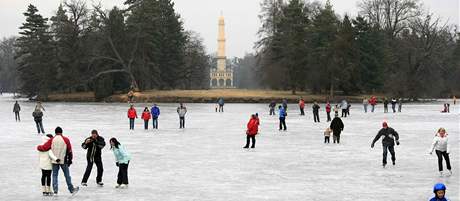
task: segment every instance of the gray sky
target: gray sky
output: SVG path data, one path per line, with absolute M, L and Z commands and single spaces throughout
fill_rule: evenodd
M 227 51 L 228 56 L 242 56 L 247 52 L 253 52 L 252 48 L 257 38 L 256 33 L 260 25 L 258 15 L 260 10 L 259 6 L 260 0 L 174 0 L 176 10 L 182 17 L 186 29 L 198 32 L 203 38 L 208 51 L 213 53 L 217 48 L 217 23 L 218 17 L 222 11 L 226 19 Z M 23 23 L 25 18 L 22 14 L 27 8 L 27 4 L 31 3 L 38 7 L 40 13 L 45 17 L 49 17 L 53 15 L 58 5 L 63 0 L 0 0 L 0 38 L 17 35 L 19 26 Z M 453 24 L 459 25 L 460 18 L 459 13 L 460 7 L 459 0 L 421 0 L 427 9 Z M 357 12 L 356 3 L 362 0 L 331 0 L 335 10 L 341 15 L 345 13 L 356 15 Z M 124 0 L 101 0 L 104 7 L 108 9 L 116 5 L 121 6 Z M 88 5 L 98 1 L 87 0 Z M 319 0 L 324 3 L 327 0 Z

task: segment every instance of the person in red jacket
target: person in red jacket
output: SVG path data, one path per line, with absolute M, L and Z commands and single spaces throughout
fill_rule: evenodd
M 299 115 L 304 116 L 305 114 L 304 110 L 305 106 L 305 102 L 303 98 L 301 98 L 299 102 L 299 106 L 301 114 Z
M 377 103 L 377 98 L 374 96 L 372 96 L 370 100 L 369 98 L 369 103 L 371 106 L 371 112 L 374 112 L 375 106 Z
M 247 129 L 246 133 L 247 135 L 246 146 L 242 147 L 246 149 L 249 148 L 250 141 L 252 138 L 252 144 L 251 149 L 255 148 L 255 144 L 256 142 L 255 137 L 258 133 L 258 127 L 260 122 L 258 118 L 255 114 L 253 114 L 247 125 Z
M 149 107 L 145 107 L 144 112 L 143 112 L 141 117 L 144 121 L 144 126 L 145 130 L 148 130 L 148 125 L 149 121 L 151 118 L 151 114 L 148 108 Z
M 329 102 L 327 102 L 326 107 L 327 118 L 327 122 L 331 121 L 330 113 L 331 111 L 331 106 Z
M 131 105 L 129 111 L 128 109 L 128 113 L 127 114 L 130 121 L 130 130 L 134 130 L 134 122 L 135 118 L 138 118 L 137 113 L 134 107 L 134 105 Z

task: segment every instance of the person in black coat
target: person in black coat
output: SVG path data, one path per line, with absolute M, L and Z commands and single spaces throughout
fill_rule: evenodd
M 313 106 L 312 106 L 314 118 L 314 122 L 318 122 L 318 123 L 320 122 L 319 115 L 319 111 L 320 107 L 317 102 L 314 102 Z
M 83 149 L 87 149 L 87 166 L 82 181 L 82 186 L 87 186 L 87 181 L 91 173 L 92 168 L 94 163 L 96 164 L 97 170 L 97 174 L 96 181 L 99 186 L 103 186 L 102 179 L 103 171 L 102 156 L 101 158 L 102 150 L 106 144 L 104 138 L 100 136 L 96 130 L 92 130 L 91 135 L 90 137 L 86 138 L 84 142 L 82 143 L 82 147 Z
M 392 154 L 391 160 L 392 158 L 393 165 L 395 165 L 395 159 L 396 161 L 394 148 L 395 142 L 399 147 L 399 135 L 393 128 L 389 127 L 388 126 L 387 122 L 383 122 L 383 127 L 378 133 L 374 139 L 371 145 L 371 148 L 373 148 L 376 141 L 378 141 L 382 136 L 383 138 L 382 142 L 383 150 L 383 167 L 385 167 L 387 163 L 387 153 L 388 151 Z
M 330 127 L 333 131 L 333 142 L 336 143 L 336 141 L 339 145 L 340 141 L 340 135 L 344 128 L 344 125 L 342 120 L 336 115 L 334 119 L 332 121 L 330 125 Z

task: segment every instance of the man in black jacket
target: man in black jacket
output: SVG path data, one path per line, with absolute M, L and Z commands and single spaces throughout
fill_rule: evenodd
M 344 128 L 344 126 L 343 122 L 338 116 L 338 114 L 336 114 L 334 119 L 332 121 L 330 125 L 330 127 L 333 131 L 333 142 L 336 143 L 336 141 L 339 145 L 340 141 L 340 135 Z
M 319 111 L 320 107 L 317 102 L 314 102 L 313 106 L 312 106 L 314 118 L 314 122 L 318 122 L 318 123 L 320 122 L 319 115 Z
M 84 142 L 82 143 L 82 147 L 83 149 L 87 149 L 87 167 L 82 180 L 82 186 L 87 186 L 87 181 L 90 175 L 93 165 L 93 163 L 95 163 L 97 168 L 97 174 L 96 181 L 99 186 L 103 186 L 102 180 L 103 170 L 102 158 L 101 157 L 102 150 L 106 144 L 104 138 L 98 135 L 98 133 L 96 130 L 92 130 L 91 135 L 90 137 L 86 138 Z
M 376 141 L 377 141 L 383 136 L 382 144 L 383 148 L 383 167 L 385 167 L 387 163 L 387 153 L 388 151 L 392 154 L 391 160 L 392 158 L 393 165 L 395 165 L 395 159 L 396 161 L 394 147 L 395 141 L 397 146 L 399 146 L 399 136 L 397 132 L 392 128 L 388 126 L 387 122 L 383 122 L 383 127 L 378 133 L 374 139 L 371 145 L 371 148 L 373 148 Z

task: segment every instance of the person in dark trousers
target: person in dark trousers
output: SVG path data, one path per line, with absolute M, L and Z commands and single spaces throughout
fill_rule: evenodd
M 327 118 L 327 122 L 330 122 L 331 120 L 331 115 L 330 117 L 331 110 L 331 106 L 329 102 L 327 102 L 326 107 Z
M 134 105 L 131 105 L 129 110 L 128 111 L 127 115 L 129 119 L 130 126 L 130 130 L 134 130 L 135 120 L 137 117 L 138 119 L 137 113 L 134 107 Z
M 158 106 L 156 105 L 158 104 L 153 104 L 155 105 L 151 108 L 151 112 L 153 127 L 153 129 L 158 129 L 158 119 L 160 115 L 160 110 Z
M 303 116 L 305 115 L 304 109 L 305 107 L 305 102 L 303 98 L 302 97 L 299 101 L 299 103 L 300 115 Z
M 319 115 L 319 111 L 320 107 L 318 103 L 316 102 L 315 101 L 312 107 L 314 118 L 314 122 L 318 122 L 318 123 L 320 122 Z
M 339 114 L 339 107 L 337 103 L 334 108 L 334 111 L 335 115 L 333 116 L 337 117 Z
M 388 113 L 388 106 L 389 102 L 385 97 L 383 102 L 384 104 L 384 113 Z
M 177 109 L 177 112 L 179 116 L 180 124 L 180 128 L 185 128 L 185 116 L 187 112 L 187 110 L 185 106 L 184 107 L 183 103 L 180 103 L 180 105 Z
M 81 144 L 82 148 L 87 150 L 86 158 L 87 160 L 87 165 L 81 184 L 83 186 L 87 186 L 87 182 L 92 170 L 93 164 L 96 164 L 97 169 L 97 173 L 96 180 L 97 185 L 102 186 L 104 185 L 102 181 L 103 172 L 102 153 L 102 149 L 105 147 L 106 143 L 103 137 L 99 136 L 98 131 L 96 130 L 92 130 L 91 132 L 91 136 L 85 139 L 85 141 Z
M 38 134 L 40 134 L 40 132 L 43 134 L 45 134 L 42 121 L 43 119 L 43 112 L 39 109 L 36 108 L 34 112 L 33 111 L 32 115 L 36 124 Z
M 52 151 L 45 151 L 43 152 L 39 151 L 39 166 L 42 172 L 42 175 L 41 180 L 43 196 L 50 196 L 52 195 L 51 186 L 52 163 L 52 161 L 54 161 L 58 160 L 59 163 L 59 161 L 53 153 Z M 41 145 L 45 144 L 48 141 L 54 137 L 50 134 L 46 134 L 48 135 L 42 137 L 42 141 L 43 141 Z
M 329 144 L 330 142 L 330 136 L 333 131 L 332 130 L 332 129 L 328 127 L 324 132 L 324 137 L 325 135 L 324 141 L 325 145 L 326 143 Z
M 257 116 L 254 114 L 252 114 L 250 119 L 247 125 L 247 129 L 246 134 L 247 134 L 246 141 L 246 145 L 242 148 L 248 149 L 250 144 L 251 139 L 252 140 L 252 144 L 251 149 L 255 148 L 256 141 L 255 137 L 258 133 L 259 120 Z
M 440 176 L 443 176 L 443 158 L 445 159 L 447 167 L 448 172 L 449 170 L 449 175 L 451 175 L 452 174 L 450 160 L 449 156 L 450 150 L 450 145 L 449 141 L 448 136 L 445 129 L 444 128 L 440 128 L 434 138 L 430 149 L 430 153 L 431 155 L 433 151 L 435 151 L 438 159 L 438 165 Z
M 348 103 L 346 100 L 342 100 L 342 103 L 341 101 L 340 107 L 342 111 L 341 117 L 345 117 L 345 118 L 347 117 L 347 113 Z
M 388 126 L 387 122 L 383 122 L 382 127 L 383 127 L 378 133 L 375 137 L 373 141 L 372 140 L 371 148 L 373 148 L 376 141 L 377 142 L 382 136 L 383 138 L 382 142 L 383 152 L 383 161 L 382 166 L 385 167 L 387 163 L 387 152 L 389 151 L 392 156 L 391 159 L 394 166 L 396 160 L 394 148 L 395 142 L 399 147 L 399 135 L 393 128 L 389 127 Z
M 285 112 L 287 112 L 288 104 L 288 100 L 287 99 L 283 99 L 282 103 L 283 109 L 284 107 Z
M 218 109 L 219 112 L 224 112 L 224 99 L 223 98 L 219 98 L 217 103 L 218 103 L 219 108 Z
M 148 108 L 149 107 L 145 107 L 145 108 L 141 116 L 141 117 L 144 121 L 144 129 L 147 130 L 148 130 L 149 121 L 151 118 L 151 114 Z
M 333 143 L 335 143 L 339 144 L 340 142 L 340 137 L 342 130 L 343 132 L 344 126 L 343 121 L 336 115 L 334 119 L 332 121 L 330 125 L 331 130 L 332 128 L 333 134 Z
M 442 183 L 437 183 L 433 188 L 434 197 L 429 200 L 432 201 L 450 201 L 446 198 L 445 193 L 446 195 L 446 186 Z
M 271 103 L 269 105 L 269 111 L 270 115 L 276 115 L 275 112 L 276 102 L 275 101 L 271 101 Z
M 16 101 L 13 108 L 13 112 L 15 113 L 15 119 L 16 121 L 20 121 L 20 111 L 21 109 L 19 104 L 18 101 Z
M 121 145 L 121 143 L 115 138 L 111 138 L 110 141 L 111 148 L 113 152 L 115 157 L 116 165 L 119 169 L 118 175 L 117 178 L 117 183 L 116 188 L 127 188 L 129 183 L 128 180 L 128 168 L 131 158 L 130 154 L 126 151 L 125 147 Z
M 377 103 L 377 98 L 374 96 L 373 95 L 369 101 L 370 106 L 371 104 L 371 112 L 374 112 L 375 107 Z
M 346 111 L 347 115 L 345 116 L 350 116 L 350 112 L 351 104 L 349 103 L 348 102 Z
M 393 113 L 396 113 L 396 108 L 397 100 L 394 98 L 393 97 L 391 101 L 392 109 Z
M 402 105 L 403 103 L 402 98 L 399 98 L 398 101 L 398 112 L 401 112 L 402 110 Z
M 279 111 L 279 128 L 280 132 L 282 130 L 286 131 L 287 129 L 285 120 L 286 118 L 287 113 L 286 112 L 284 108 L 285 107 L 280 106 L 278 107 Z

